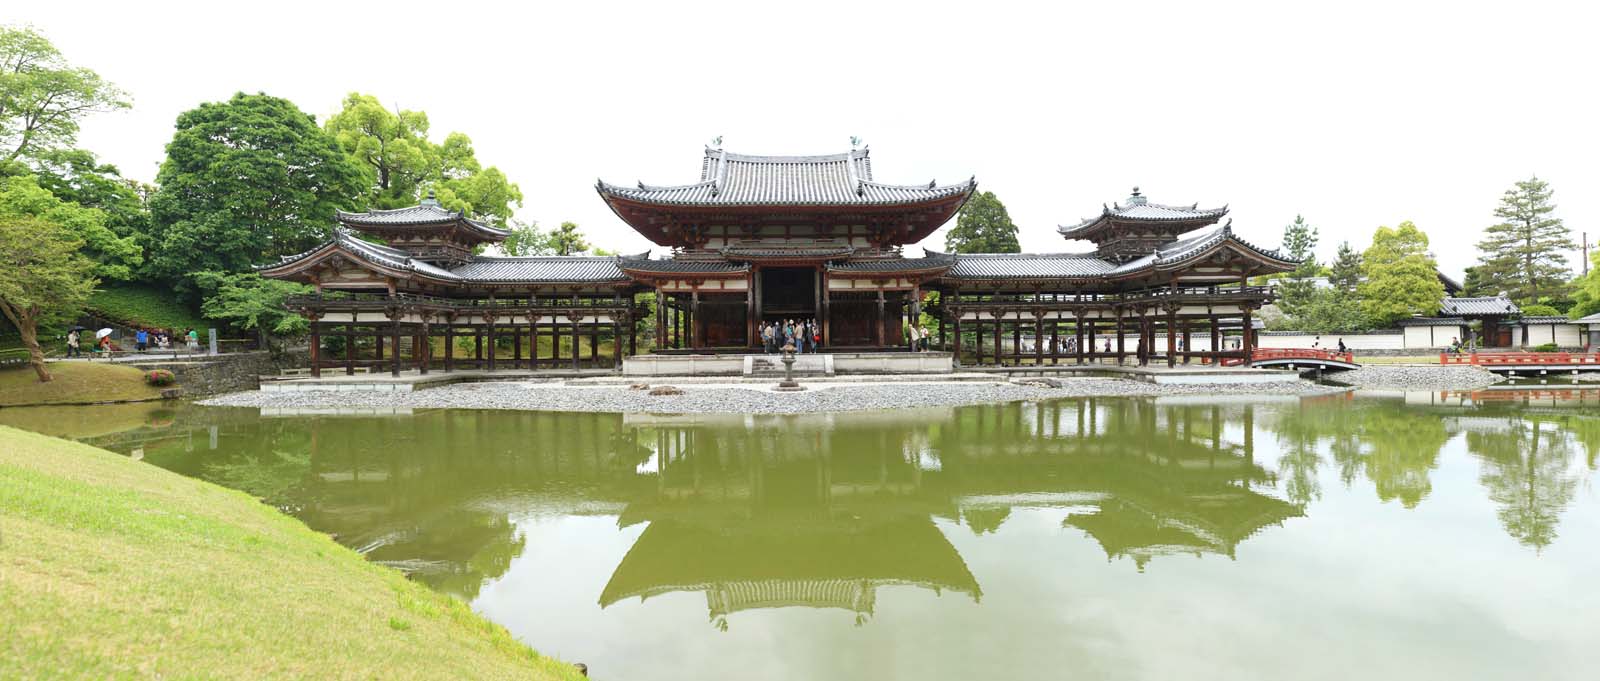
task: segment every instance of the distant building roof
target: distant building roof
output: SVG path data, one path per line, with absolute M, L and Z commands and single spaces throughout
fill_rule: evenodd
M 454 274 L 470 282 L 508 282 L 523 283 L 566 282 L 599 283 L 631 281 L 618 266 L 618 258 L 611 256 L 545 256 L 523 257 L 486 257 L 480 256 L 450 271 Z
M 363 227 L 386 228 L 429 227 L 452 225 L 460 226 L 464 232 L 484 241 L 502 241 L 510 235 L 509 231 L 495 228 L 478 221 L 467 219 L 462 211 L 452 211 L 443 209 L 431 193 L 417 205 L 405 208 L 386 210 L 372 210 L 361 213 L 338 211 L 335 216 L 340 222 L 358 229 Z
M 1521 317 L 1518 323 L 1522 325 L 1559 324 L 1576 324 L 1580 323 L 1563 316 L 1525 316 Z
M 1402 327 L 1413 326 L 1464 326 L 1469 323 L 1466 319 L 1459 317 L 1413 317 L 1404 319 L 1398 321 L 1397 325 Z
M 1503 296 L 1493 297 L 1475 297 L 1459 298 L 1447 297 L 1441 300 L 1441 313 L 1446 315 L 1467 316 L 1503 316 L 1520 314 L 1520 308 L 1509 299 Z
M 1571 321 L 1578 324 L 1587 324 L 1600 325 L 1600 313 L 1596 313 Z

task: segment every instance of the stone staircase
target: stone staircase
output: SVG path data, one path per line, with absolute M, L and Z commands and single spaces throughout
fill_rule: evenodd
M 761 354 L 757 355 L 744 355 L 743 376 L 780 379 L 784 376 L 784 367 L 781 354 Z M 833 357 L 832 354 L 796 354 L 793 374 L 797 377 L 835 376 Z

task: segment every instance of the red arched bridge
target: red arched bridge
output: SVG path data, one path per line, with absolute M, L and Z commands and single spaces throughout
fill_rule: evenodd
M 1268 368 L 1284 368 L 1295 370 L 1341 371 L 1359 369 L 1360 365 L 1354 362 L 1352 353 L 1310 348 L 1257 348 L 1252 351 L 1248 364 L 1255 367 Z M 1233 358 L 1222 361 L 1223 366 L 1239 366 L 1247 363 L 1242 359 Z
M 1575 373 L 1600 370 L 1600 353 L 1538 352 L 1491 352 L 1487 353 L 1440 353 L 1440 365 L 1472 365 L 1501 374 L 1546 374 L 1552 371 Z

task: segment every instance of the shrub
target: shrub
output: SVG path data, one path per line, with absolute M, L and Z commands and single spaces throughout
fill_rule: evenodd
M 1530 304 L 1521 307 L 1521 314 L 1525 317 L 1544 317 L 1561 316 L 1562 312 L 1555 307 L 1547 304 Z
M 1556 343 L 1546 343 L 1534 347 L 1530 350 L 1534 352 L 1558 352 L 1560 348 Z
M 159 387 L 172 385 L 177 381 L 172 371 L 161 369 L 149 370 L 145 375 L 145 381 L 148 385 Z

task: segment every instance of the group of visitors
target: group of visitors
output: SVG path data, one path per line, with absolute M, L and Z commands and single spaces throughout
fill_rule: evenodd
M 926 328 L 920 322 L 909 325 L 908 334 L 911 341 L 911 346 L 915 352 L 922 352 L 928 350 L 929 338 L 929 334 Z
M 769 353 L 777 353 L 788 345 L 793 345 L 796 352 L 817 352 L 821 342 L 821 330 L 814 319 L 787 319 L 775 322 L 763 323 L 759 331 L 765 351 Z
M 188 352 L 198 352 L 200 348 L 198 331 L 191 327 L 181 334 L 175 334 L 169 330 L 161 329 L 150 329 L 141 327 L 134 330 L 134 349 L 138 352 L 145 352 L 151 350 L 172 350 L 175 337 L 181 338 Z M 86 329 L 74 328 L 66 335 L 67 358 L 83 357 L 82 350 L 84 340 L 82 334 Z M 93 343 L 94 351 L 107 355 L 120 349 L 109 334 L 104 336 L 100 336 Z

